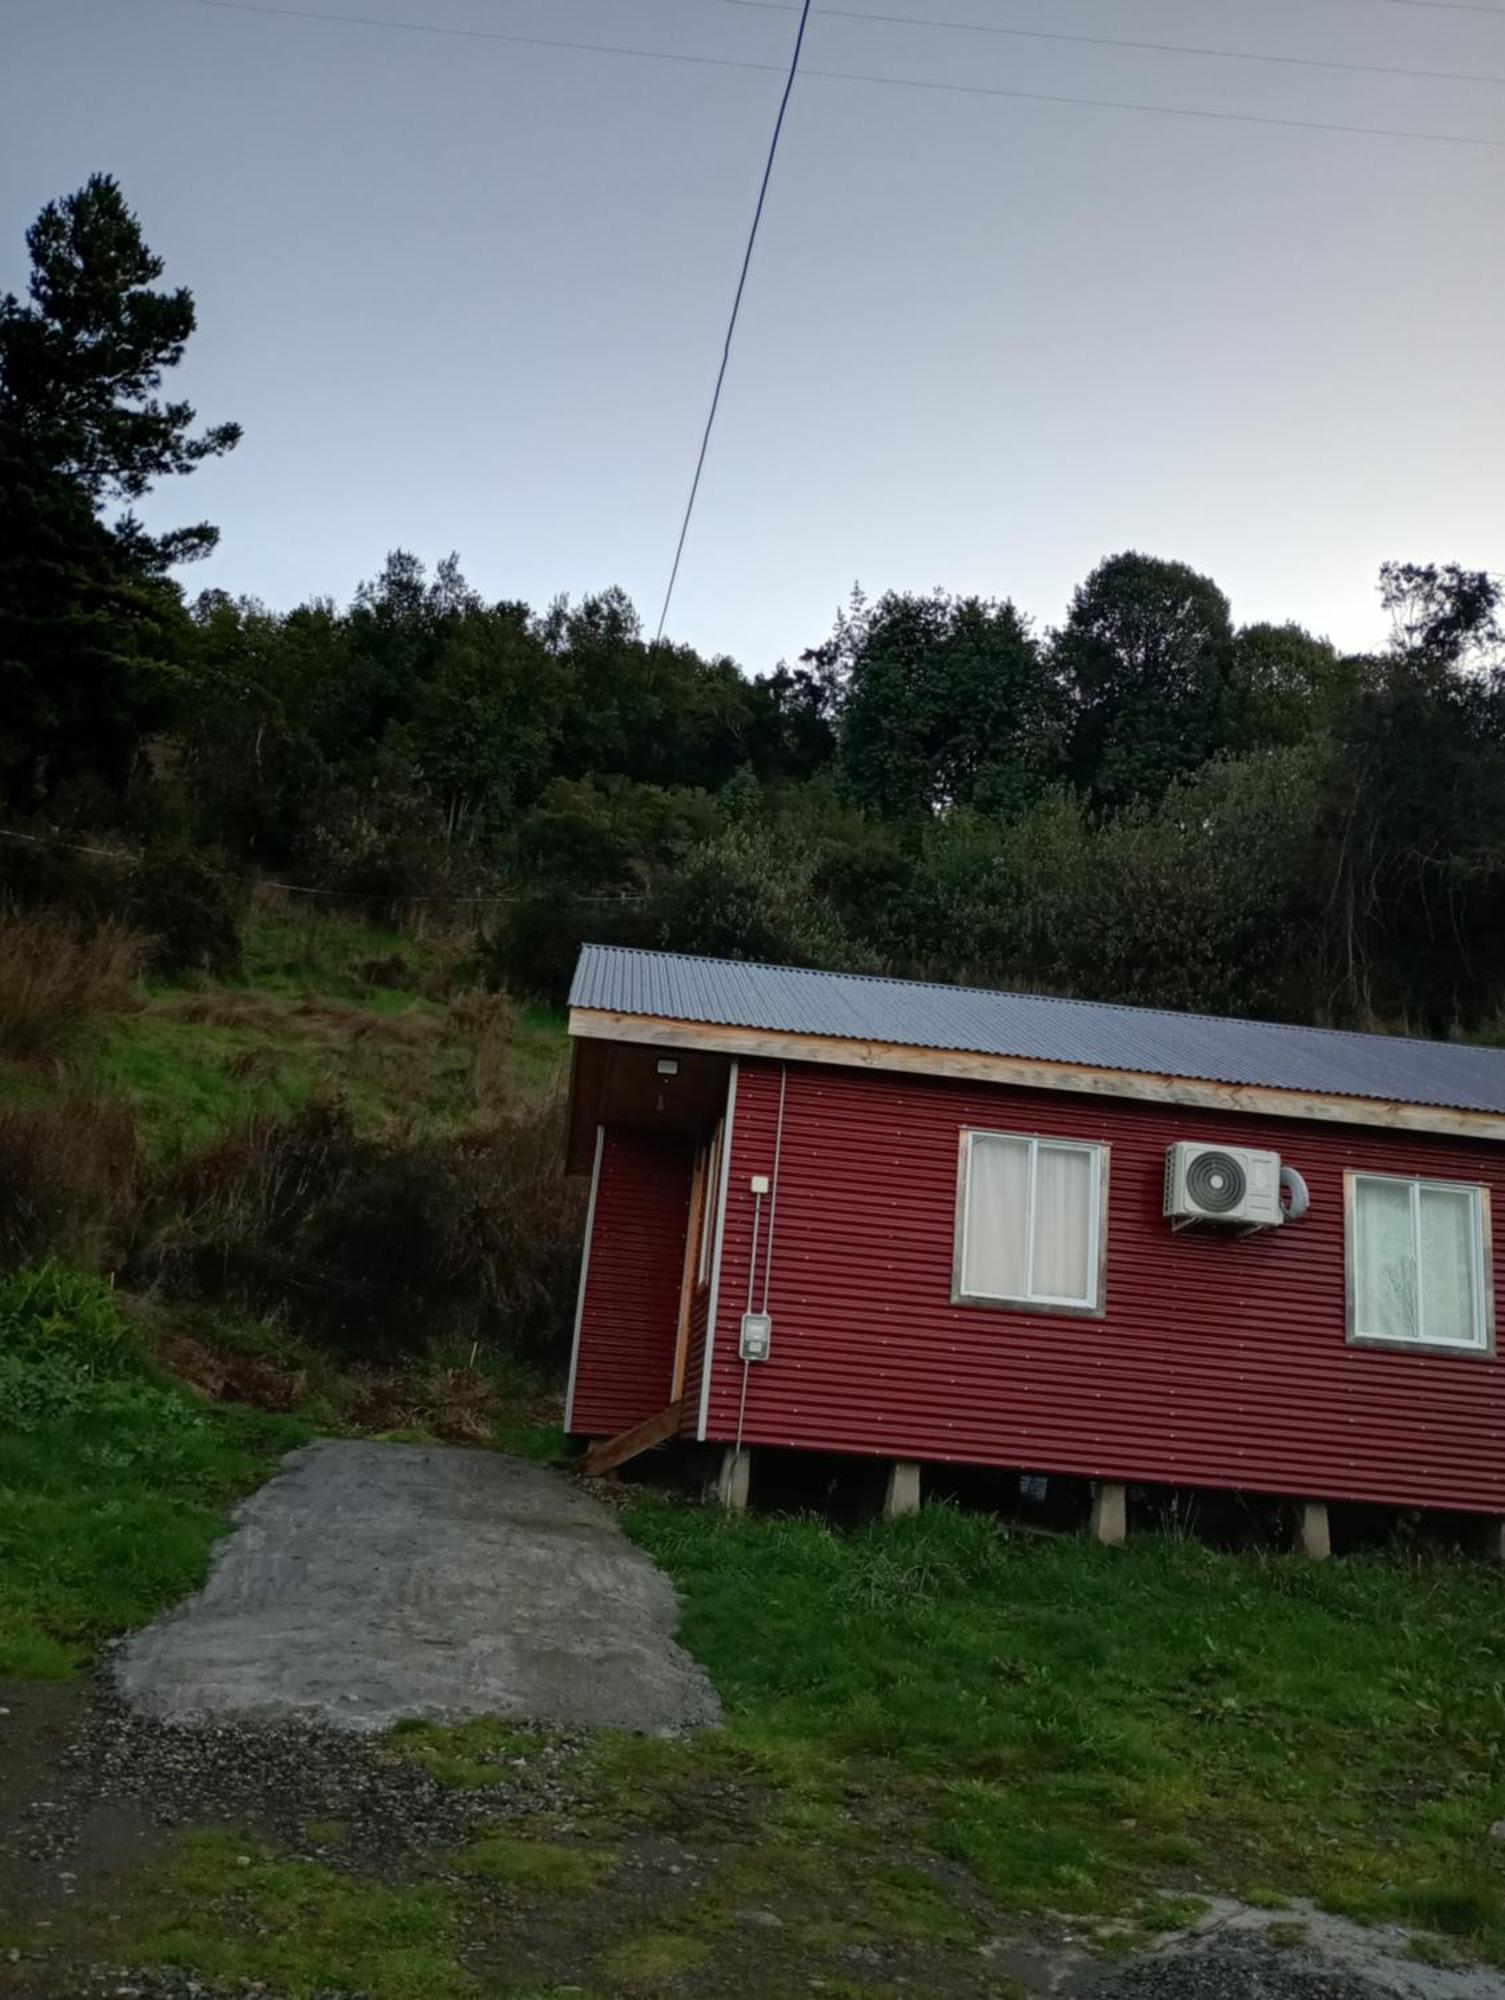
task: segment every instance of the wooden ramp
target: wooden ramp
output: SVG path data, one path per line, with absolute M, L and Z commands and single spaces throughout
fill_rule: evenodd
M 684 1399 L 680 1398 L 665 1408 L 612 1438 L 598 1441 L 587 1450 L 581 1468 L 587 1476 L 599 1477 L 616 1469 L 633 1458 L 677 1435 L 680 1430 Z

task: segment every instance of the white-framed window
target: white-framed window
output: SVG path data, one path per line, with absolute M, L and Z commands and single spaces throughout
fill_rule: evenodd
M 962 1131 L 953 1291 L 954 1301 L 1100 1315 L 1104 1301 L 1105 1201 L 1109 1149 L 1101 1144 L 969 1129 Z
M 1457 1352 L 1488 1353 L 1493 1351 L 1493 1305 L 1490 1275 L 1490 1221 L 1487 1191 L 1477 1185 L 1352 1172 L 1345 1176 L 1348 1336 L 1352 1342 L 1448 1349 Z
M 714 1252 L 714 1240 L 718 1211 L 724 1131 L 724 1121 L 719 1121 L 706 1153 L 701 1194 L 701 1209 L 697 1277 L 697 1286 L 706 1286 L 709 1282 Z

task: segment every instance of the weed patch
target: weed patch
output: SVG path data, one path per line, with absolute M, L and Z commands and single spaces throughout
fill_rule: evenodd
M 410 1357 L 443 1333 L 496 1344 L 509 1355 L 539 1357 L 558 1352 L 570 1321 L 582 1217 L 582 1192 L 561 1177 L 563 1099 L 441 1139 L 425 1141 L 363 1132 L 343 1103 L 318 1099 L 288 1117 L 257 1117 L 183 1159 L 162 1181 L 150 1240 L 137 1259 L 144 1278 L 253 1311 L 278 1314 L 294 1327 L 351 1354 Z M 461 1425 L 457 1400 L 468 1387 L 458 1376 L 447 1385 L 457 1435 L 479 1437 L 485 1428 L 477 1411 Z
M 119 1261 L 128 1239 L 139 1193 L 140 1171 L 135 1124 L 130 1108 L 117 1101 L 68 1091 L 0 1099 L 0 1272 L 51 1256 L 63 1256 L 107 1268 Z
M 44 909 L 25 913 L 0 912 L 0 1056 L 24 1062 L 38 1062 L 66 1051 L 86 1020 L 128 1007 L 141 958 L 141 940 L 117 923 L 82 924 L 59 912 Z

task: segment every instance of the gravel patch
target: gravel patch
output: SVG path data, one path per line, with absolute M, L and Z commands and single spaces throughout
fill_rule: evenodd
M 68 1944 L 67 1908 L 126 1909 L 140 1862 L 180 1827 L 220 1826 L 360 1876 L 402 1880 L 446 1866 L 444 1855 L 497 1824 L 547 1814 L 552 1838 L 592 1812 L 587 1733 L 561 1732 L 500 1744 L 482 1786 L 449 1787 L 390 1740 L 302 1721 L 184 1725 L 161 1721 L 121 1701 L 107 1671 L 94 1687 L 9 1693 L 0 1768 L 0 1912 L 37 1920 L 26 1951 L 0 1951 L 0 2000 L 287 2000 L 273 1984 L 213 1981 L 172 1965 L 137 1971 L 101 1960 L 78 1964 Z M 1505 1980 L 1489 1969 L 1428 1967 L 1407 1956 L 1411 1936 L 1398 1926 L 1368 1930 L 1299 1902 L 1280 1913 L 1213 1898 L 1197 1926 L 1130 1965 L 1109 1969 L 1069 1938 L 998 1939 L 981 1954 L 995 1977 L 1012 1976 L 1027 1996 L 1089 2000 L 1505 2000 Z M 627 1937 L 694 1892 L 717 1858 L 716 1840 L 741 1828 L 737 1789 L 717 1787 L 710 1860 L 685 1827 L 626 1835 L 607 1913 L 571 1912 L 574 1929 L 555 1935 L 555 1916 L 507 1903 L 510 1948 L 551 1971 L 540 1990 L 577 1978 L 619 1930 Z M 788 1918 L 755 1905 L 737 1910 L 734 1942 L 718 1946 L 717 1983 L 683 1988 L 704 1995 L 757 1993 L 760 1972 L 790 1973 L 791 1961 L 779 1941 Z M 945 1955 L 850 1947 L 853 1971 L 928 1997 L 979 1990 Z M 312 2000 L 364 2000 L 351 1989 L 334 1989 Z M 107 1934 L 94 1930 L 90 1950 L 108 1952 Z
M 1389 2000 L 1394 1988 L 1378 1986 L 1347 1971 L 1315 1963 L 1297 1951 L 1237 1937 L 1205 1947 L 1141 1961 L 1109 1983 L 1103 1993 L 1124 2000 Z
M 534 1740 L 526 1757 L 504 1759 L 495 1766 L 495 1781 L 475 1788 L 450 1787 L 379 1739 L 330 1730 L 312 1723 L 176 1725 L 143 1714 L 120 1699 L 106 1678 L 97 1687 L 42 1796 L 29 1800 L 0 1838 L 13 1853 L 60 1874 L 105 1810 L 127 1808 L 129 1817 L 164 1830 L 205 1823 L 252 1827 L 294 1850 L 371 1869 L 454 1845 L 499 1818 L 566 1811 L 576 1796 L 565 1775 L 582 1739 L 565 1734 Z M 320 1821 L 341 1823 L 338 1851 L 311 1846 L 305 1827 Z
M 717 1724 L 721 1706 L 706 1673 L 675 1641 L 680 1604 L 669 1578 L 629 1541 L 612 1515 L 561 1473 L 492 1451 L 349 1440 L 321 1442 L 289 1455 L 280 1473 L 238 1507 L 202 1590 L 128 1640 L 115 1659 L 121 1693 L 161 1720 L 211 1723 L 308 1719 L 354 1733 L 381 1731 L 406 1716 L 448 1720 L 485 1714 L 548 1728 L 610 1728 L 670 1735 Z
M 529 1740 L 527 1755 L 506 1754 L 487 1772 L 494 1781 L 472 1787 L 450 1787 L 385 1740 L 301 1722 L 178 1726 L 141 1713 L 121 1700 L 107 1671 L 90 1690 L 68 1690 L 73 1719 L 60 1750 L 24 1776 L 20 1793 L 0 1785 L 0 1914 L 46 1916 L 27 1949 L 0 1951 L 0 2000 L 32 2000 L 36 1993 L 90 2000 L 286 2000 L 277 1987 L 257 1981 L 216 1982 L 174 1966 L 139 1968 L 73 1962 L 64 1939 L 66 1907 L 75 1899 L 106 1906 L 146 1853 L 181 1827 L 223 1826 L 333 1868 L 397 1879 L 497 1823 L 538 1814 L 569 1815 L 580 1800 L 569 1773 L 586 1739 L 568 1732 Z M 332 1990 L 312 2000 L 364 2000 L 349 1989 Z

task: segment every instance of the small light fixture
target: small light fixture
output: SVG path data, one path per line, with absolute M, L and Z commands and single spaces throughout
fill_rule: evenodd
M 679 1067 L 677 1060 L 672 1058 L 660 1058 L 657 1063 L 657 1073 L 662 1077 L 669 1078 L 677 1076 Z

